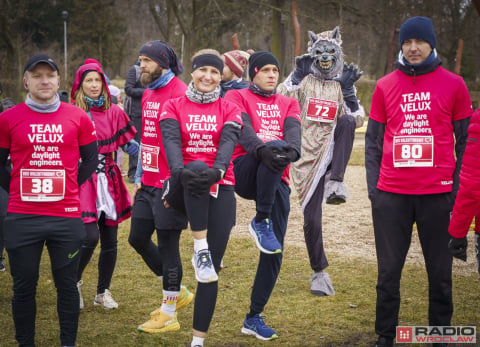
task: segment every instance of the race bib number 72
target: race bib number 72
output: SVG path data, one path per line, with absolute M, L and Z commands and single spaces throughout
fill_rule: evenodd
M 312 121 L 330 123 L 334 121 L 336 116 L 338 107 L 336 102 L 324 100 L 316 98 L 310 97 L 308 100 L 308 105 L 306 118 Z

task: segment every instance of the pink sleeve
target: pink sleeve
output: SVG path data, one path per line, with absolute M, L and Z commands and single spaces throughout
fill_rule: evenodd
M 80 121 L 80 125 L 79 140 L 78 139 L 79 146 L 82 146 L 93 142 L 97 140 L 96 135 L 95 129 L 93 123 L 86 113 L 82 112 L 85 113 L 81 115 Z
M 381 89 L 377 84 L 372 97 L 371 106 L 369 117 L 370 118 L 376 121 L 384 124 L 386 123 L 386 119 L 384 99 L 383 91 Z

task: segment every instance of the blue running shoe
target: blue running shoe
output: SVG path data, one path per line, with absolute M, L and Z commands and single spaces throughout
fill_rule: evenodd
M 272 223 L 269 219 L 265 219 L 257 223 L 253 218 L 249 226 L 249 231 L 254 238 L 257 246 L 261 252 L 268 254 L 277 254 L 282 252 L 282 248 L 275 235 L 273 231 L 273 227 Z
M 248 335 L 255 335 L 257 339 L 268 341 L 266 340 L 271 340 L 276 339 L 280 336 L 271 328 L 264 323 L 264 319 L 265 317 L 258 314 L 254 316 L 248 319 L 248 315 L 246 316 L 241 332 Z

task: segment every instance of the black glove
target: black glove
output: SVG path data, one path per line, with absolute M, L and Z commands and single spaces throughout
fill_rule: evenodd
M 358 71 L 358 66 L 351 64 L 344 64 L 343 72 L 340 77 L 333 79 L 340 83 L 344 100 L 352 112 L 358 111 L 359 107 L 358 100 L 355 95 L 354 83 L 362 76 L 363 72 Z
M 300 156 L 299 155 L 297 151 L 292 147 L 288 145 L 285 148 L 284 146 L 284 151 L 287 156 L 289 160 L 289 162 L 294 162 L 298 160 Z
M 183 187 L 194 196 L 197 197 L 203 193 L 202 187 L 207 184 L 206 178 L 201 176 L 195 172 L 191 170 L 184 168 L 180 174 L 180 181 Z
M 276 173 L 281 172 L 287 167 L 290 162 L 287 155 L 281 148 L 273 146 L 263 146 L 258 151 L 258 155 L 262 163 L 266 166 L 272 171 Z
M 297 85 L 301 83 L 301 82 L 307 75 L 311 73 L 311 68 L 314 60 L 312 56 L 309 54 L 305 54 L 301 56 L 295 58 L 296 65 L 295 69 L 292 74 L 291 79 L 293 85 Z
M 452 256 L 458 259 L 465 261 L 467 260 L 467 252 L 466 254 L 468 242 L 466 237 L 462 238 L 458 238 L 452 237 L 451 238 L 448 244 L 448 249 Z
M 220 176 L 222 175 L 220 170 L 218 169 L 212 168 L 208 168 L 207 170 L 201 173 L 201 176 L 206 176 L 208 185 L 208 191 L 212 185 L 220 181 L 222 177 Z

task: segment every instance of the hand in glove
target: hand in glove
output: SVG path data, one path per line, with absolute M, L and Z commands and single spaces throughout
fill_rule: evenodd
M 180 178 L 182 185 L 193 195 L 197 197 L 201 195 L 209 192 L 210 188 L 214 183 L 218 182 L 221 178 L 221 173 L 219 169 L 210 168 L 199 174 L 187 169 L 183 169 Z
M 293 162 L 297 161 L 300 157 L 300 156 L 296 150 L 292 147 L 288 145 L 283 149 L 288 158 L 290 163 Z
M 312 56 L 309 54 L 305 54 L 301 56 L 295 58 L 296 65 L 295 69 L 292 74 L 291 79 L 293 85 L 297 85 L 301 83 L 301 82 L 307 75 L 311 73 L 311 68 L 314 60 Z
M 210 190 L 210 187 L 214 184 L 220 181 L 222 177 L 221 178 L 222 175 L 221 171 L 218 169 L 212 168 L 208 168 L 208 169 L 200 174 L 201 176 L 205 176 L 207 179 L 208 186 L 207 190 Z
M 140 145 L 133 139 L 132 138 L 129 142 L 122 147 L 122 150 L 131 156 L 138 156 L 139 151 L 140 149 Z
M 352 112 L 356 112 L 359 108 L 358 101 L 355 95 L 354 83 L 362 76 L 363 72 L 358 71 L 358 66 L 351 64 L 344 64 L 343 72 L 340 76 L 334 79 L 340 83 L 344 100 Z
M 258 155 L 262 163 L 266 166 L 272 171 L 276 173 L 281 172 L 287 167 L 290 162 L 288 157 L 286 153 L 281 149 L 277 147 L 271 146 L 263 146 L 258 151 Z
M 466 253 L 468 242 L 466 237 L 462 238 L 458 238 L 452 237 L 451 238 L 448 244 L 448 249 L 452 256 L 458 259 L 465 261 L 467 260 L 467 253 Z

